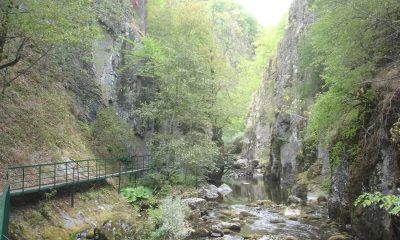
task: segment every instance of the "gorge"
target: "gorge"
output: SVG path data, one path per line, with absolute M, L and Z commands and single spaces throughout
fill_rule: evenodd
M 263 27 L 235 0 L 180 0 L 96 1 L 78 0 L 74 3 L 57 3 L 51 0 L 45 0 L 40 4 L 32 0 L 15 1 L 5 0 L 0 5 L 0 71 L 2 78 L 0 82 L 0 166 L 1 185 L 10 181 L 7 168 L 47 163 L 72 163 L 85 159 L 113 159 L 115 165 L 126 164 L 132 156 L 152 155 L 151 171 L 146 174 L 132 174 L 74 188 L 59 189 L 11 199 L 11 214 L 8 239 L 287 239 L 368 239 L 400 239 L 399 151 L 400 147 L 400 3 L 396 0 L 371 1 L 367 0 L 294 0 L 286 17 L 275 27 Z

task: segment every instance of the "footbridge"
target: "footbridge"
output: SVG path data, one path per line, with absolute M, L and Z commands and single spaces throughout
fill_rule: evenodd
M 7 240 L 10 206 L 10 198 L 12 197 L 62 188 L 69 186 L 76 186 L 92 182 L 98 182 L 110 178 L 118 177 L 118 189 L 120 188 L 121 176 L 128 175 L 142 175 L 150 170 L 151 160 L 151 156 L 147 155 L 137 156 L 103 159 L 72 160 L 64 162 L 26 165 L 22 166 L 14 166 L 7 169 L 4 190 L 0 195 L 0 240 Z

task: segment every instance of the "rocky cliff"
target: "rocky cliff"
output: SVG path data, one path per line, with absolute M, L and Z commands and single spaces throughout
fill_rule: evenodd
M 288 90 L 295 84 L 304 80 L 305 76 L 299 70 L 299 43 L 302 36 L 307 28 L 313 21 L 314 17 L 311 11 L 308 9 L 308 1 L 298 0 L 293 2 L 290 10 L 288 27 L 279 47 L 277 57 L 270 61 L 267 71 L 261 85 L 254 96 L 247 124 L 247 130 L 243 152 L 245 158 L 259 160 L 264 163 L 266 159 L 268 163 L 267 170 L 271 177 L 277 180 L 282 179 L 282 184 L 289 186 L 294 186 L 299 165 L 298 158 L 302 155 L 303 141 L 302 137 L 305 125 L 304 109 L 297 107 L 295 102 L 286 96 L 289 94 Z
M 91 145 L 87 132 L 87 127 L 95 120 L 99 110 L 106 107 L 111 107 L 121 121 L 125 122 L 134 130 L 136 137 L 136 143 L 132 153 L 137 154 L 143 154 L 147 152 L 145 145 L 146 134 L 151 131 L 152 126 L 143 128 L 133 110 L 142 102 L 152 97 L 151 91 L 154 87 L 151 80 L 137 75 L 136 66 L 129 66 L 125 65 L 127 51 L 133 51 L 140 45 L 145 34 L 145 21 L 146 17 L 145 0 L 139 0 L 137 6 L 135 1 L 95 1 L 93 8 L 97 16 L 97 23 L 101 31 L 100 36 L 91 42 L 78 46 L 63 44 L 56 45 L 50 53 L 33 67 L 30 72 L 17 81 L 7 90 L 6 97 L 1 99 L 0 120 L 0 163 L 5 167 L 0 168 L 0 177 L 7 166 L 11 165 L 48 162 L 71 158 L 79 159 L 97 156 Z M 35 50 L 48 47 L 31 45 L 26 50 L 27 54 L 35 55 Z
M 247 128 L 242 153 L 244 158 L 263 162 L 266 170 L 266 176 L 275 181 L 290 194 L 305 198 L 305 192 L 324 190 L 330 196 L 328 205 L 330 217 L 344 226 L 352 227 L 353 234 L 361 239 L 399 239 L 398 219 L 378 207 L 364 208 L 354 206 L 355 199 L 364 192 L 380 191 L 386 194 L 398 194 L 399 175 L 398 156 L 399 148 L 391 137 L 396 130 L 395 124 L 398 120 L 398 114 L 400 105 L 398 90 L 399 70 L 397 61 L 381 68 L 372 83 L 371 89 L 376 93 L 376 98 L 365 115 L 364 125 L 359 127 L 359 134 L 355 138 L 344 140 L 338 137 L 328 144 L 320 142 L 316 139 L 306 139 L 306 130 L 309 108 L 312 103 L 303 99 L 297 100 L 292 90 L 303 83 L 312 74 L 300 70 L 299 56 L 300 52 L 301 39 L 307 32 L 308 27 L 312 24 L 315 18 L 309 7 L 309 0 L 295 0 L 291 7 L 289 15 L 289 25 L 279 47 L 276 57 L 270 62 L 262 82 L 254 96 L 247 123 Z M 338 142 L 341 146 L 341 154 L 337 154 Z M 337 150 L 332 157 L 333 147 Z

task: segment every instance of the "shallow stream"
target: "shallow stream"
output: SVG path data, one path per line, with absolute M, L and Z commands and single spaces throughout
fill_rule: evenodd
M 262 176 L 256 176 L 251 179 L 238 179 L 225 181 L 234 190 L 226 197 L 222 203 L 217 204 L 209 213 L 209 217 L 216 222 L 239 222 L 241 226 L 240 232 L 232 232 L 224 235 L 221 239 L 239 240 L 245 238 L 256 239 L 263 235 L 263 240 L 300 239 L 319 240 L 328 238 L 338 231 L 337 226 L 329 221 L 325 203 L 319 206 L 312 197 L 306 207 L 295 206 L 287 207 L 287 192 L 275 185 L 263 180 Z M 262 204 L 263 200 L 269 200 Z

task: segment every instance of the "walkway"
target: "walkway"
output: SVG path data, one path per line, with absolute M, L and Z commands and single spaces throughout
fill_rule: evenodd
M 16 196 L 58 188 L 103 180 L 109 178 L 138 173 L 145 172 L 150 169 L 150 156 L 146 155 L 147 156 L 136 156 L 123 158 L 105 159 L 96 159 L 73 161 L 58 163 L 51 163 L 12 167 L 7 170 L 7 181 L 9 182 L 11 191 L 11 196 Z

